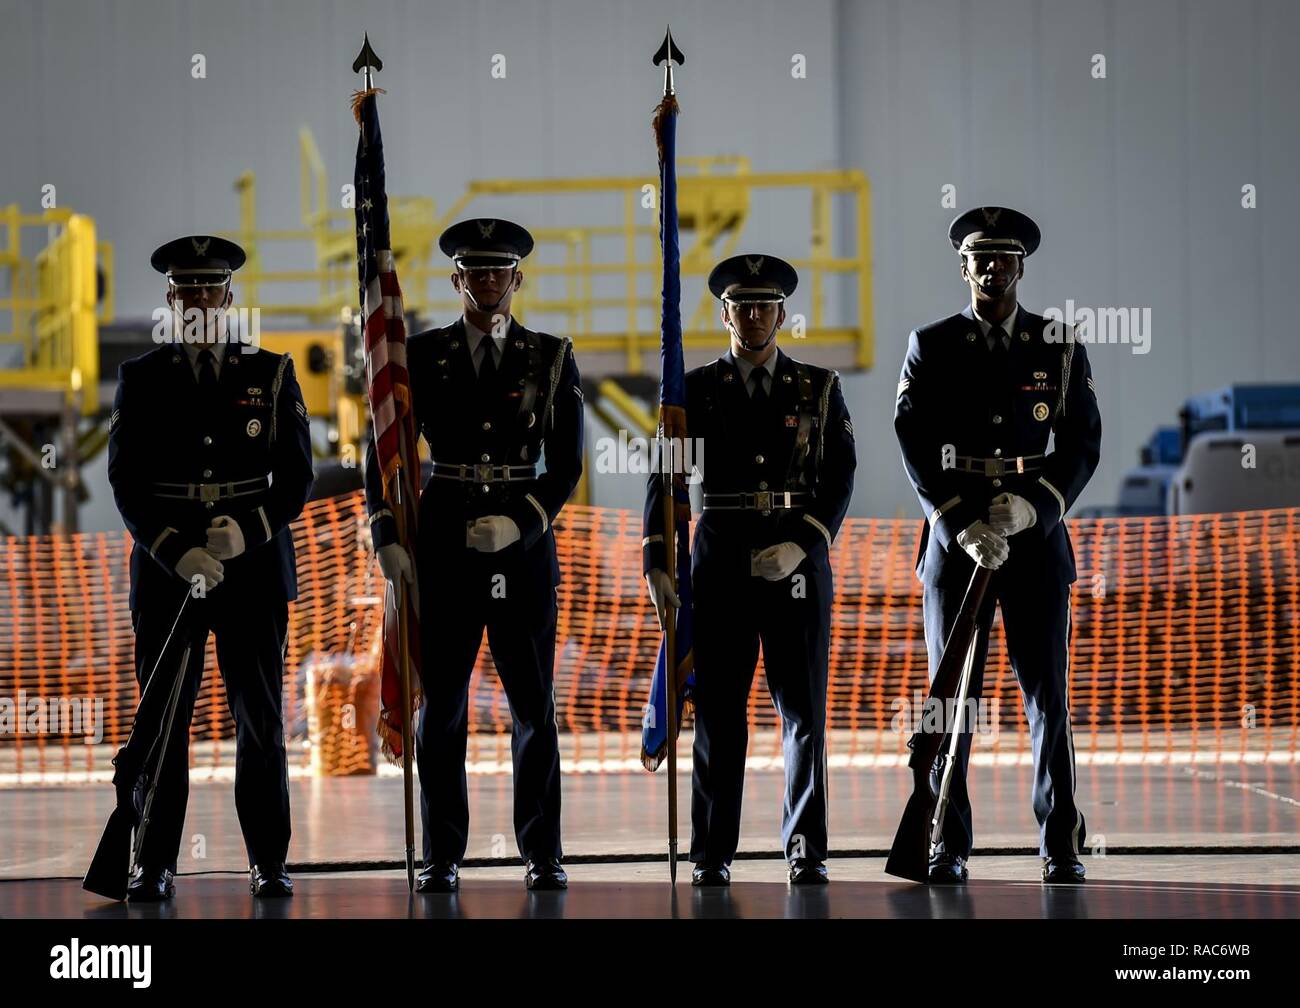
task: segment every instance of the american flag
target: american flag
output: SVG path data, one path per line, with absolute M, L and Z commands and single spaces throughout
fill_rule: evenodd
M 402 300 L 390 240 L 382 140 L 374 89 L 356 94 L 352 107 L 360 126 L 354 178 L 355 186 L 358 266 L 369 399 L 374 429 L 375 449 L 383 476 L 385 502 L 397 522 L 400 543 L 414 552 L 417 522 L 419 462 L 406 351 L 406 334 Z M 400 634 L 395 595 L 390 587 L 386 597 L 383 630 L 383 657 L 380 716 L 377 728 L 385 755 L 397 761 L 402 755 L 403 710 L 399 657 Z M 411 592 L 404 592 L 414 710 L 418 706 L 419 632 L 417 607 L 410 603 Z

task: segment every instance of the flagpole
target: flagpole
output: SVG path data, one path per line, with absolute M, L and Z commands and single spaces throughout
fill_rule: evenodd
M 677 643 L 677 610 L 666 606 L 664 623 L 665 643 L 664 650 L 667 777 L 668 833 L 668 850 L 671 886 L 676 886 L 678 854 L 678 790 L 677 767 L 678 722 L 677 683 L 678 664 Z M 674 596 L 679 594 L 676 557 L 675 474 L 677 459 L 671 448 L 676 439 L 671 436 L 669 416 L 661 395 L 660 421 L 658 435 L 663 501 L 662 516 L 667 573 Z M 663 103 L 675 100 L 672 65 L 675 60 L 680 64 L 685 60 L 674 44 L 669 29 L 662 45 L 652 58 L 653 65 L 664 63 Z M 661 189 L 669 166 L 665 155 L 661 169 Z M 668 213 L 661 190 L 661 215 Z M 665 235 L 661 226 L 661 244 Z M 665 271 L 668 266 L 665 253 Z
M 401 693 L 403 788 L 403 802 L 405 837 L 405 861 L 409 893 L 415 892 L 413 773 L 412 686 L 411 682 L 408 609 L 410 595 L 403 579 L 399 578 L 394 586 L 398 619 L 399 652 L 398 657 Z M 394 495 L 392 510 L 396 527 L 397 543 L 409 550 L 403 490 L 405 468 L 409 463 L 399 446 L 397 466 L 391 483 Z M 370 45 L 367 32 L 363 39 L 363 46 L 352 66 L 353 72 L 363 72 L 364 93 L 374 89 L 373 72 L 383 70 L 383 63 Z
M 678 735 L 677 702 L 677 684 L 676 611 L 667 606 L 665 620 L 665 709 L 668 723 L 666 731 L 668 804 L 668 847 L 671 884 L 675 885 L 677 872 L 678 827 L 677 748 Z M 664 541 L 666 549 L 666 565 L 673 593 L 677 595 L 675 527 L 675 500 L 671 465 L 665 467 L 664 462 L 670 441 L 665 435 L 665 424 L 660 420 L 660 460 L 663 483 L 663 501 Z
M 399 578 L 395 586 L 399 624 L 399 664 L 401 685 L 402 727 L 403 801 L 405 833 L 405 860 L 409 892 L 414 892 L 415 882 L 412 751 L 413 747 L 413 720 L 408 631 L 408 610 L 409 594 L 403 579 Z M 399 462 L 394 481 L 397 507 L 393 508 L 399 543 L 407 549 L 404 508 L 402 497 L 403 463 Z

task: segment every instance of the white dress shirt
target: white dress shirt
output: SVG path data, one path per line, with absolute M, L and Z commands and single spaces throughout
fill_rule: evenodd
M 1005 349 L 1009 349 L 1014 335 L 1015 322 L 1018 312 L 1018 305 L 1001 324 L 1003 345 Z M 978 322 L 985 337 L 990 352 L 994 349 L 994 338 L 991 333 L 992 324 L 984 319 L 975 311 L 975 317 Z
M 752 397 L 753 389 L 750 379 L 756 365 L 736 354 L 734 358 L 747 394 Z M 777 355 L 774 351 L 763 364 L 759 366 L 766 372 L 768 377 L 764 382 L 766 391 L 770 394 L 775 373 Z
M 465 317 L 464 323 L 470 350 L 472 363 L 476 374 L 480 371 L 481 355 L 480 350 L 483 339 L 489 335 L 475 326 Z M 509 330 L 509 325 L 501 327 L 503 331 L 499 335 L 495 333 L 491 334 L 491 338 L 494 345 L 494 364 L 499 366 L 504 352 L 506 336 Z
M 201 380 L 201 368 L 200 355 L 204 349 L 211 350 L 214 358 L 214 373 L 219 380 L 227 343 L 218 343 L 208 346 L 187 341 L 183 345 L 196 380 Z

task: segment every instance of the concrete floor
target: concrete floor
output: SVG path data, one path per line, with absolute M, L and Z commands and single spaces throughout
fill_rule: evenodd
M 727 891 L 691 890 L 688 863 L 681 863 L 675 896 L 667 883 L 663 773 L 567 773 L 564 782 L 565 848 L 572 887 L 566 895 L 525 893 L 510 819 L 511 779 L 507 774 L 471 774 L 471 843 L 459 896 L 408 898 L 403 871 L 330 870 L 392 864 L 403 857 L 400 777 L 302 778 L 291 780 L 294 833 L 290 854 L 298 895 L 287 903 L 253 901 L 246 892 L 244 854 L 229 781 L 193 782 L 175 902 L 157 908 L 108 904 L 78 887 L 111 806 L 112 788 L 103 784 L 0 788 L 0 908 L 0 917 L 202 916 L 381 917 L 402 916 L 725 917 L 1134 917 L 1186 919 L 1300 917 L 1300 768 L 1294 763 L 1203 766 L 1081 766 L 1077 794 L 1089 822 L 1086 887 L 1044 887 L 1039 881 L 1027 766 L 974 766 L 970 777 L 978 837 L 967 888 L 917 887 L 883 875 L 883 863 L 910 780 L 904 768 L 844 769 L 830 772 L 833 885 L 815 889 L 789 889 L 778 853 L 782 775 L 766 769 L 748 772 L 741 856 L 733 866 L 733 886 Z M 680 851 L 689 847 L 689 775 L 681 774 Z
M 1292 763 L 1208 766 L 1082 766 L 1078 774 L 1078 800 L 1088 820 L 1087 848 L 1091 855 L 1153 850 L 1164 853 L 1187 849 L 1300 851 L 1300 765 Z M 293 864 L 395 862 L 404 856 L 401 777 L 297 778 L 290 783 L 294 833 L 289 855 Z M 113 802 L 111 785 L 0 788 L 0 878 L 80 877 L 89 861 Z M 565 774 L 563 789 L 564 842 L 567 858 L 614 856 L 647 860 L 666 855 L 665 774 L 635 773 Z M 829 772 L 831 851 L 862 856 L 881 855 L 889 848 L 911 781 L 905 768 Z M 970 784 L 975 813 L 976 851 L 1029 855 L 1037 849 L 1037 833 L 1030 804 L 1028 767 L 973 766 Z M 182 873 L 242 869 L 247 865 L 229 782 L 193 782 L 179 868 Z M 517 858 L 511 819 L 511 777 L 507 774 L 472 774 L 470 779 L 471 831 L 467 864 Z M 752 770 L 747 774 L 741 852 L 778 856 L 783 778 L 778 772 Z M 679 774 L 679 851 L 689 846 L 689 775 Z M 1260 874 L 1258 881 L 1273 881 L 1271 870 Z
M 1041 885 L 1036 858 L 1004 857 L 974 858 L 971 883 L 964 887 L 926 887 L 900 882 L 883 875 L 883 859 L 838 859 L 831 862 L 832 884 L 822 887 L 790 887 L 785 883 L 784 864 L 778 859 L 737 861 L 730 889 L 692 890 L 685 865 L 674 890 L 668 885 L 666 863 L 570 865 L 570 889 L 563 893 L 527 893 L 519 866 L 465 869 L 458 895 L 409 895 L 403 871 L 298 873 L 292 900 L 253 900 L 241 873 L 216 873 L 177 878 L 177 898 L 164 904 L 140 905 L 110 903 L 82 891 L 76 879 L 0 882 L 0 917 L 49 917 L 94 919 L 189 918 L 683 918 L 1094 919 L 1294 919 L 1300 915 L 1300 875 L 1294 855 L 1181 855 L 1177 856 L 1086 858 L 1090 881 L 1083 887 Z

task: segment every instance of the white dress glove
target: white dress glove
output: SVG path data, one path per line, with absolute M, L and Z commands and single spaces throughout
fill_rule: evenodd
M 989 525 L 996 532 L 1004 537 L 1008 537 L 1032 526 L 1036 523 L 1036 511 L 1031 503 L 1023 497 L 1005 492 L 993 498 L 990 505 L 990 516 Z
M 653 567 L 645 576 L 651 600 L 656 610 L 662 628 L 666 626 L 669 607 L 675 609 L 680 607 L 680 599 L 673 589 L 672 580 L 665 570 Z
M 1009 555 L 1009 547 L 1005 538 L 983 521 L 976 521 L 957 535 L 956 541 L 980 566 L 995 570 L 1000 567 Z
M 194 547 L 183 554 L 176 564 L 175 571 L 184 580 L 193 584 L 196 576 L 202 578 L 204 591 L 208 591 L 222 582 L 224 575 L 223 564 L 203 547 Z
M 778 581 L 789 577 L 806 557 L 806 552 L 795 542 L 783 542 L 766 548 L 753 555 L 751 562 L 751 576 L 760 576 L 769 581 Z
M 229 516 L 214 517 L 207 532 L 206 550 L 218 560 L 226 560 L 234 558 L 245 552 L 246 545 L 241 527 Z
M 399 579 L 409 583 L 414 582 L 414 566 L 409 551 L 404 547 L 396 543 L 392 543 L 379 548 L 377 555 L 381 569 L 387 581 L 397 587 Z
M 484 552 L 496 552 L 507 547 L 520 539 L 520 530 L 512 518 L 499 515 L 479 517 L 467 526 L 466 546 Z

